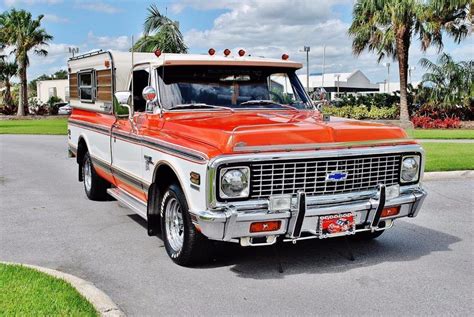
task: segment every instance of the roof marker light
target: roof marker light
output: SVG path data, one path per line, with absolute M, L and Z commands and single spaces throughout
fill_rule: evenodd
M 215 53 L 216 52 L 215 49 L 211 48 L 208 50 L 208 54 L 211 56 L 213 56 Z
M 232 52 L 228 49 L 225 49 L 224 52 L 224 54 L 226 57 L 230 55 L 231 53 Z
M 160 57 L 162 53 L 163 52 L 159 49 L 156 49 L 154 52 L 154 53 L 156 57 Z
M 241 49 L 238 51 L 238 55 L 241 57 L 243 57 L 245 54 L 246 53 L 245 50 Z
M 285 53 L 286 54 L 283 54 L 281 58 L 283 59 L 281 60 L 288 60 L 289 56 L 289 55 Z

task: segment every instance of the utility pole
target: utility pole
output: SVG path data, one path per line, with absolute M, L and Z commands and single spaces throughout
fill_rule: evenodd
M 339 93 L 340 91 L 339 86 L 340 74 L 337 74 L 335 75 L 337 79 L 337 97 L 339 97 Z
M 322 82 L 321 87 L 325 88 L 324 87 L 324 82 L 325 66 L 325 59 L 326 45 L 324 45 L 323 50 L 323 56 L 322 73 Z
M 385 65 L 387 68 L 387 93 L 391 94 L 390 93 L 390 63 L 385 63 Z
M 309 95 L 309 57 L 310 47 L 308 46 L 304 46 L 304 52 L 306 52 L 306 58 L 307 74 L 307 92 Z

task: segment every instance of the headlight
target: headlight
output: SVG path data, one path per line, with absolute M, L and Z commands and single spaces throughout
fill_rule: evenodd
M 220 174 L 220 198 L 244 198 L 249 196 L 249 181 L 250 171 L 248 167 L 233 167 L 229 168 L 225 168 L 221 169 Z
M 403 157 L 402 162 L 401 171 L 401 175 L 400 175 L 402 184 L 403 183 L 415 182 L 419 179 L 420 157 L 418 156 L 410 156 L 406 157 Z

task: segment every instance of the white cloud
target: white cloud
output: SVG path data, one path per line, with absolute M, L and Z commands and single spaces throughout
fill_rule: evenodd
M 57 4 L 62 2 L 62 0 L 4 0 L 4 2 L 5 6 L 10 7 L 17 5 L 24 4 L 29 5 L 42 4 L 46 4 L 50 5 Z
M 95 35 L 91 30 L 87 36 L 87 42 L 89 47 L 97 48 L 106 50 L 106 49 L 126 51 L 130 49 L 131 45 L 131 39 L 127 36 L 109 37 L 111 36 L 99 36 Z
M 77 8 L 86 10 L 99 12 L 109 14 L 115 14 L 123 11 L 119 8 L 112 5 L 111 4 L 99 1 L 93 2 L 80 2 L 78 1 L 75 6 Z
M 69 21 L 69 19 L 52 14 L 45 14 L 44 17 L 43 21 L 47 22 L 58 23 L 68 23 Z
M 291 59 L 301 62 L 306 66 L 306 54 L 302 52 L 303 46 L 310 46 L 310 73 L 322 72 L 323 56 L 323 47 L 326 46 L 326 54 L 325 65 L 326 72 L 350 72 L 356 69 L 360 69 L 374 82 L 383 81 L 386 77 L 387 68 L 382 65 L 387 59 L 378 64 L 376 54 L 365 52 L 357 57 L 352 54 L 352 41 L 348 34 L 349 23 L 342 21 L 334 7 L 338 4 L 346 4 L 352 6 L 352 0 L 335 0 L 317 1 L 303 0 L 295 2 L 289 6 L 290 2 L 286 0 L 262 1 L 254 0 L 224 1 L 182 0 L 170 8 L 177 14 L 188 7 L 198 10 L 222 9 L 226 11 L 215 19 L 212 27 L 204 30 L 198 29 L 192 29 L 184 34 L 185 41 L 194 53 L 205 53 L 211 46 L 221 52 L 224 48 L 228 48 L 235 52 L 240 48 L 244 48 L 250 54 L 255 56 L 280 57 L 282 53 L 288 53 Z M 410 64 L 416 65 L 422 56 L 436 56 L 437 52 L 431 48 L 426 54 L 420 53 L 418 40 L 413 42 L 410 52 Z M 452 52 L 465 57 L 474 50 L 467 39 L 463 44 Z M 391 81 L 398 81 L 398 64 L 391 61 Z M 413 74 L 413 79 L 420 77 L 423 70 L 418 66 Z M 307 72 L 304 67 L 301 72 Z

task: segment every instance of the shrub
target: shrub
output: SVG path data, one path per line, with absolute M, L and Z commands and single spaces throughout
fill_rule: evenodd
M 376 107 L 374 106 L 369 109 L 366 106 L 363 105 L 359 106 L 353 106 L 331 107 L 324 107 L 323 112 L 330 115 L 340 117 L 362 120 L 360 119 L 386 120 L 397 119 L 399 114 L 398 107 L 394 106 L 390 107 Z
M 35 115 L 45 115 L 48 113 L 48 109 L 47 105 L 41 103 L 39 99 L 35 97 L 33 97 L 28 100 L 28 109 L 30 114 Z
M 454 128 L 461 128 L 461 121 L 459 118 L 455 117 L 440 119 L 434 119 L 428 116 L 415 116 L 412 118 L 412 122 L 415 128 L 431 129 L 435 129 L 437 128 L 441 129 Z
M 56 115 L 58 114 L 59 106 L 57 103 L 61 102 L 63 100 L 60 98 L 55 96 L 51 96 L 48 101 L 47 104 L 48 104 L 49 112 L 50 115 Z
M 460 107 L 442 108 L 435 106 L 426 104 L 420 107 L 414 114 L 414 116 L 423 116 L 435 119 L 458 118 L 459 120 L 466 121 L 474 120 L 474 105 L 470 105 L 469 107 Z

